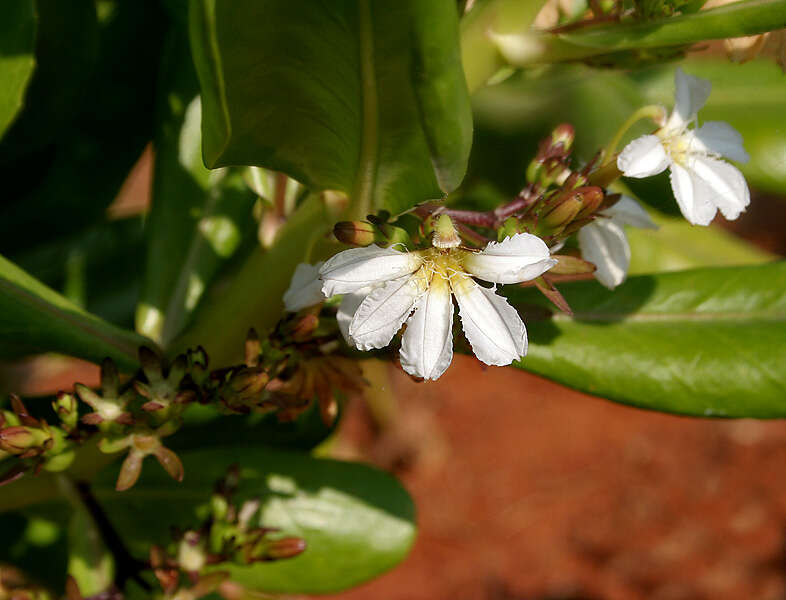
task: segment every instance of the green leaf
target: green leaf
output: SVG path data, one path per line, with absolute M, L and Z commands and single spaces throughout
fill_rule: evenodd
M 69 555 L 67 572 L 75 579 L 83 596 L 88 597 L 97 595 L 109 590 L 114 581 L 114 560 L 111 553 L 105 545 L 100 532 L 93 518 L 79 498 L 72 498 L 72 513 L 69 519 L 68 530 Z M 76 494 L 75 489 L 72 494 Z
M 33 0 L 7 0 L 3 7 L 3 17 L 0 21 L 0 82 L 0 136 L 1 138 L 22 106 L 25 90 L 36 66 L 34 56 L 36 25 Z
M 463 177 L 471 141 L 471 112 L 459 54 L 456 6 L 454 0 L 382 0 L 346 0 L 310 5 L 305 12 L 301 5 L 283 0 L 262 3 L 251 0 L 191 0 L 191 43 L 202 90 L 204 108 L 203 125 L 205 163 L 210 167 L 238 164 L 262 166 L 286 173 L 314 190 L 340 190 L 352 198 L 352 213 L 360 217 L 382 208 L 397 214 L 426 199 L 438 197 L 456 187 Z
M 200 301 L 203 293 L 219 270 L 254 230 L 252 211 L 256 196 L 244 183 L 239 172 L 227 169 L 210 172 L 201 161 L 201 105 L 198 93 L 198 85 L 185 35 L 175 30 L 170 38 L 161 71 L 161 80 L 167 86 L 161 92 L 157 115 L 152 207 L 147 221 L 148 247 L 143 288 L 137 313 L 137 330 L 165 346 L 179 333 Z
M 63 115 L 62 129 L 45 148 L 30 155 L 23 154 L 23 139 L 4 148 L 4 160 L 0 160 L 0 178 L 4 183 L 3 202 L 0 206 L 0 254 L 9 255 L 34 246 L 43 239 L 73 233 L 104 218 L 106 208 L 116 196 L 131 169 L 152 137 L 153 103 L 157 72 L 150 64 L 157 64 L 164 30 L 168 23 L 158 2 L 103 2 L 99 29 L 98 60 L 90 74 L 78 107 Z M 41 218 L 41 215 L 57 215 L 57 218 Z
M 668 217 L 661 215 L 651 215 L 658 226 L 657 230 L 626 227 L 626 234 L 632 250 L 631 263 L 628 271 L 630 275 L 648 273 L 682 270 L 699 267 L 759 264 L 772 260 L 774 256 L 737 237 L 718 226 L 700 227 L 693 226 L 682 217 Z
M 289 285 L 292 274 L 299 263 L 318 260 L 322 257 L 312 257 L 312 247 L 330 231 L 335 218 L 321 197 L 312 194 L 298 207 L 278 233 L 275 243 L 267 252 L 260 247 L 254 249 L 228 283 L 220 289 L 212 289 L 196 312 L 192 323 L 170 347 L 170 355 L 201 345 L 208 351 L 211 369 L 236 364 L 243 361 L 243 344 L 250 327 L 263 335 L 273 328 L 283 312 L 282 296 Z
M 36 68 L 25 95 L 24 108 L 0 144 L 0 162 L 10 162 L 43 150 L 63 136 L 63 130 L 69 126 L 85 101 L 89 82 L 98 57 L 98 28 L 95 0 L 72 0 L 65 11 L 60 0 L 35 0 L 37 27 L 35 55 Z
M 786 3 L 782 0 L 745 0 L 698 12 L 660 19 L 586 27 L 573 32 L 554 34 L 530 32 L 519 34 L 502 35 L 496 38 L 499 49 L 512 65 L 521 67 L 533 64 L 577 60 L 593 56 L 626 50 L 688 45 L 702 41 L 752 35 L 786 27 Z
M 146 557 L 151 543 L 167 543 L 170 525 L 186 528 L 199 525 L 196 509 L 207 502 L 215 483 L 232 463 L 240 463 L 242 477 L 236 501 L 259 497 L 261 504 L 259 526 L 279 528 L 281 535 L 303 537 L 307 544 L 306 552 L 293 559 L 244 566 L 216 565 L 218 569 L 231 571 L 233 580 L 254 589 L 287 593 L 323 593 L 339 591 L 367 580 L 393 567 L 407 555 L 415 537 L 414 508 L 408 494 L 392 476 L 365 465 L 313 458 L 306 454 L 281 452 L 247 445 L 243 449 L 225 448 L 181 453 L 186 475 L 182 484 L 173 484 L 157 465 L 147 465 L 138 484 L 123 494 L 114 492 L 115 469 L 101 477 L 94 489 L 110 519 L 132 552 L 140 558 Z
M 149 340 L 132 332 L 116 327 L 82 310 L 6 259 L 0 256 L 0 348 L 5 353 L 9 347 L 15 354 L 24 353 L 57 352 L 86 359 L 98 363 L 106 357 L 112 358 L 123 371 L 137 368 L 137 348 L 143 344 L 150 344 Z
M 575 313 L 573 318 L 560 314 L 538 321 L 544 302 L 534 290 L 510 290 L 509 298 L 524 312 L 530 339 L 529 355 L 517 365 L 588 393 L 649 409 L 696 416 L 750 417 L 785 417 L 786 411 L 782 390 L 786 389 L 786 355 L 783 343 L 786 333 L 786 261 L 756 266 L 711 268 L 648 276 L 636 276 L 612 292 L 592 282 L 559 285 L 560 289 Z M 527 311 L 535 304 L 541 307 Z

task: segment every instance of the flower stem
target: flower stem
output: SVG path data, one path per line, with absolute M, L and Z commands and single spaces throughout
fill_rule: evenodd
M 659 126 L 663 125 L 666 117 L 666 111 L 661 105 L 647 105 L 636 110 L 622 125 L 617 131 L 610 142 L 603 151 L 603 159 L 600 166 L 604 167 L 611 162 L 616 155 L 616 150 L 623 137 L 634 124 L 642 119 L 651 119 Z

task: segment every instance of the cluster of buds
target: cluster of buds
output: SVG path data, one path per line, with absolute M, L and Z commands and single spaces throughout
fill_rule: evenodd
M 218 482 L 208 508 L 208 517 L 200 527 L 184 531 L 172 530 L 173 541 L 167 549 L 153 545 L 150 554 L 150 564 L 163 590 L 165 598 L 173 600 L 190 600 L 198 598 L 220 589 L 227 581 L 229 574 L 224 571 L 204 571 L 208 566 L 231 563 L 243 565 L 292 558 L 306 550 L 306 541 L 296 537 L 274 537 L 276 530 L 258 525 L 260 503 L 257 499 L 247 500 L 238 506 L 232 501 L 240 482 L 239 468 L 235 465 L 230 468 L 225 478 Z
M 14 456 L 17 460 L 8 472 L 0 476 L 0 484 L 9 483 L 31 470 L 36 474 L 42 470 L 57 472 L 68 468 L 74 459 L 74 440 L 69 438 L 68 428 L 73 422 L 73 411 L 68 413 L 65 407 L 70 403 L 56 400 L 54 404 L 63 421 L 63 427 L 51 425 L 42 419 L 34 418 L 29 412 L 19 397 L 11 395 L 11 410 L 0 411 L 0 461 Z
M 210 372 L 207 353 L 200 347 L 177 357 L 170 363 L 145 346 L 139 349 L 140 372 L 123 382 L 114 363 L 108 359 L 102 363 L 99 390 L 79 383 L 75 384 L 73 393 L 60 392 L 52 405 L 60 423 L 53 425 L 30 415 L 19 398 L 12 396 L 11 409 L 0 412 L 0 461 L 12 463 L 12 467 L 0 479 L 0 484 L 12 482 L 30 471 L 37 473 L 42 469 L 55 471 L 67 468 L 73 462 L 76 447 L 90 437 L 97 437 L 97 448 L 105 454 L 126 453 L 116 485 L 119 491 L 131 488 L 140 476 L 145 457 L 152 456 L 177 481 L 183 480 L 184 472 L 180 458 L 161 441 L 181 428 L 183 413 L 191 403 L 212 404 L 224 414 L 276 413 L 280 421 L 292 421 L 316 402 L 326 426 L 332 425 L 338 413 L 337 399 L 341 394 L 360 391 L 364 383 L 357 363 L 336 354 L 338 330 L 334 319 L 320 319 L 316 310 L 282 320 L 271 336 L 262 342 L 252 329 L 245 343 L 245 363 Z M 80 414 L 82 404 L 90 409 Z

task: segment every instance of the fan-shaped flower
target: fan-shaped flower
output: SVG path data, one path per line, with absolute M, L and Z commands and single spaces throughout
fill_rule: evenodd
M 557 262 L 550 257 L 548 246 L 539 238 L 527 233 L 517 234 L 498 243 L 493 242 L 480 252 L 461 248 L 449 217 L 443 215 L 438 223 L 432 249 L 404 252 L 375 245 L 343 251 L 325 262 L 320 271 L 325 297 L 341 294 L 351 295 L 349 302 L 357 306 L 347 329 L 349 340 L 360 350 L 386 347 L 403 324 L 408 324 L 402 339 L 400 358 L 405 372 L 426 379 L 437 379 L 449 367 L 453 352 L 452 327 L 454 310 L 452 296 L 456 298 L 464 332 L 476 356 L 488 365 L 506 365 L 526 355 L 527 343 L 525 326 L 515 309 L 492 288 L 481 287 L 472 277 L 495 283 L 514 283 L 535 279 Z
M 726 219 L 735 220 L 749 204 L 749 189 L 741 171 L 718 158 L 724 156 L 745 163 L 749 158 L 743 147 L 741 134 L 724 122 L 706 122 L 700 127 L 692 129 L 688 127 L 696 121 L 698 110 L 705 104 L 710 92 L 710 81 L 688 75 L 678 68 L 675 75 L 676 97 L 674 110 L 663 127 L 654 134 L 642 136 L 629 143 L 618 156 L 617 165 L 625 176 L 637 178 L 649 177 L 669 168 L 672 190 L 685 218 L 693 224 L 709 225 L 719 209 Z

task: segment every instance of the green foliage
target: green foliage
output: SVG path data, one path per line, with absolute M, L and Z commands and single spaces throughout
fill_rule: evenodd
M 533 291 L 511 290 L 508 297 L 527 316 L 530 345 L 529 354 L 518 366 L 587 392 L 621 402 L 655 410 L 697 416 L 784 418 L 783 390 L 786 382 L 782 341 L 786 335 L 786 261 L 756 266 L 703 269 L 632 278 L 611 293 L 594 282 L 566 284 L 559 287 L 575 313 L 572 318 L 560 314 L 538 321 L 539 311 L 526 308 L 541 301 Z
M 111 357 L 125 370 L 133 369 L 137 366 L 136 353 L 137 347 L 147 342 L 146 338 L 122 329 L 85 312 L 4 258 L 0 257 L 0 348 L 4 354 L 15 356 L 39 352 L 54 351 L 98 362 L 107 357 Z
M 263 3 L 247 0 L 194 0 L 191 5 L 191 37 L 194 57 L 203 92 L 205 160 L 209 167 L 235 164 L 256 165 L 282 171 L 316 190 L 341 190 L 352 199 L 351 214 L 362 217 L 381 208 L 397 214 L 422 201 L 453 190 L 462 179 L 471 141 L 471 114 L 459 56 L 456 8 L 454 0 L 379 2 L 352 0 L 311 5 L 308 10 L 285 0 Z
M 0 136 L 1 138 L 21 107 L 24 93 L 35 67 L 34 49 L 36 26 L 33 0 L 11 0 L 3 6 L 3 17 L 0 23 L 0 78 L 3 83 L 0 87 Z
M 215 482 L 222 477 L 229 463 L 239 463 L 241 476 L 238 501 L 259 497 L 261 504 L 258 525 L 266 527 L 278 527 L 281 535 L 304 537 L 308 548 L 299 556 L 290 560 L 241 566 L 221 565 L 217 569 L 231 571 L 232 579 L 259 590 L 293 593 L 322 593 L 339 591 L 368 579 L 392 567 L 406 555 L 415 536 L 414 511 L 411 499 L 394 478 L 369 466 L 314 458 L 305 454 L 280 452 L 250 445 L 242 448 L 217 448 L 181 453 L 187 475 L 181 484 L 175 486 L 161 469 L 147 469 L 135 487 L 123 494 L 113 492 L 116 473 L 112 468 L 95 484 L 96 493 L 113 524 L 139 558 L 146 557 L 151 542 L 166 544 L 169 538 L 169 527 L 173 525 L 185 529 L 199 523 L 199 507 L 205 503 Z
M 166 83 L 159 100 L 154 148 L 155 154 L 152 207 L 147 224 L 148 247 L 143 288 L 137 313 L 137 330 L 166 346 L 182 329 L 214 276 L 255 228 L 251 213 L 256 196 L 244 183 L 238 171 L 225 169 L 210 172 L 201 161 L 201 108 L 196 77 L 184 33 L 177 31 L 171 34 L 162 65 L 160 80 Z

